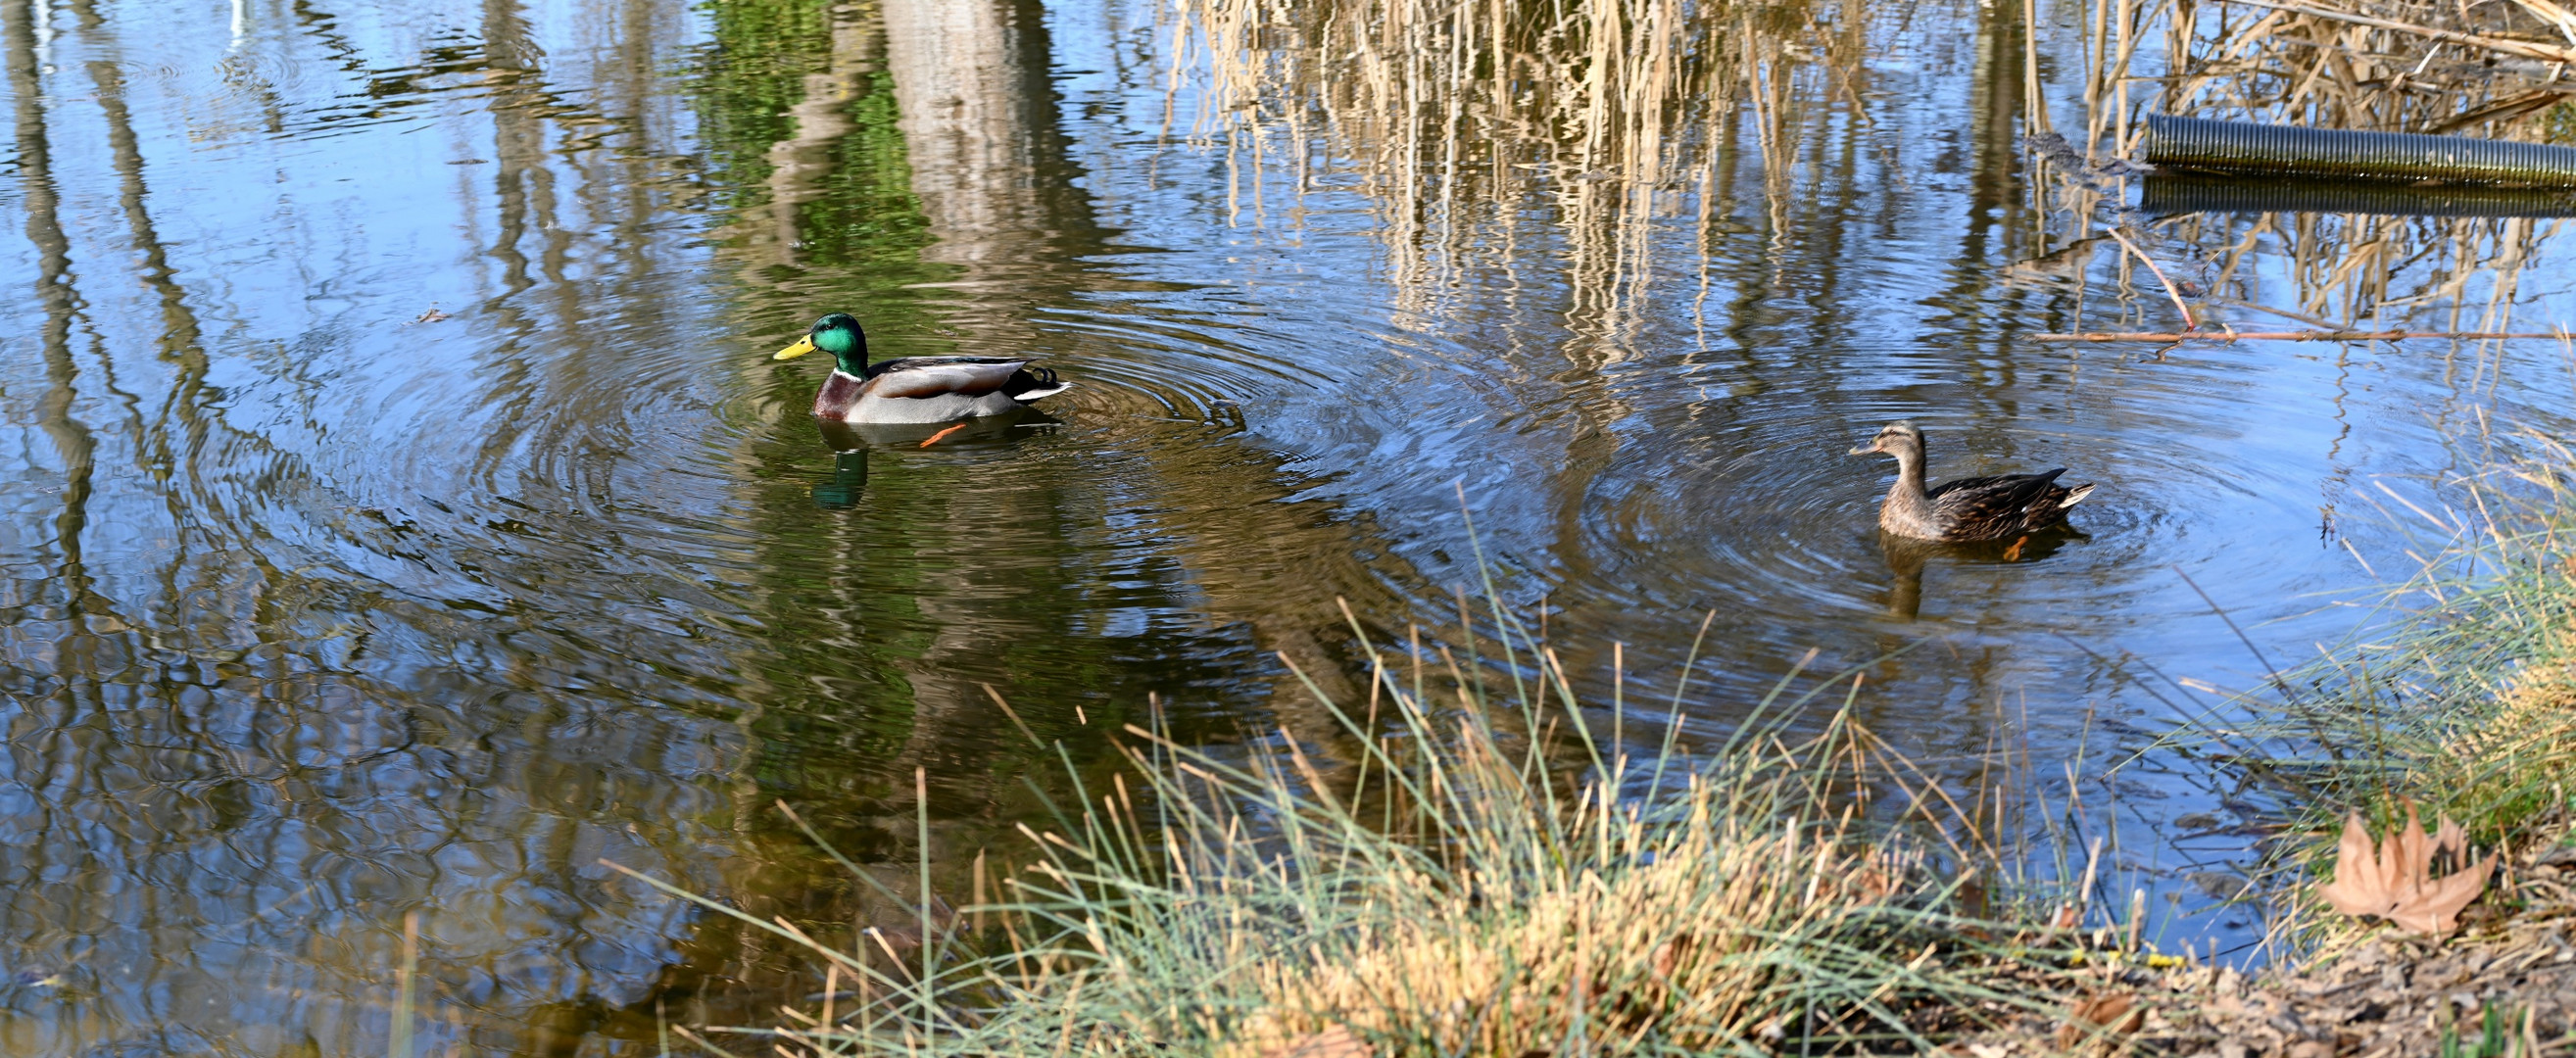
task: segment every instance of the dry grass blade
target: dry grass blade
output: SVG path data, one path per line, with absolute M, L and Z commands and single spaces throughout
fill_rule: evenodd
M 1261 1058 L 1370 1058 L 1375 1052 L 1364 1042 L 1346 1028 L 1337 1027 L 1323 1032 L 1303 1035 L 1281 1043 L 1261 1052 Z
M 2144 265 L 2163 287 L 2183 320 L 2186 330 L 2198 330 L 2198 320 L 2186 302 L 2181 292 L 2151 256 L 2115 228 L 2106 230 L 2120 246 Z
M 2576 93 L 2562 90 L 2536 89 L 2505 97 L 2467 110 L 2455 117 L 2431 124 L 2419 130 L 2427 134 L 2446 134 L 2487 121 L 2518 118 L 2557 105 Z
M 2319 893 L 2333 907 L 2348 915 L 2384 918 L 2403 929 L 2433 935 L 2446 934 L 2457 927 L 2457 914 L 2483 891 L 2496 861 L 2494 855 L 2436 880 L 2429 873 L 2438 858 L 2460 863 L 2466 859 L 2465 834 L 2456 822 L 2443 818 L 2435 836 L 2427 838 L 2414 805 L 2408 804 L 2406 826 L 2375 846 L 2358 811 L 2348 816 L 2340 842 L 2334 878 Z
M 2572 42 L 2576 42 L 2576 13 L 2549 0 L 2514 0 L 2519 6 L 2555 27 Z

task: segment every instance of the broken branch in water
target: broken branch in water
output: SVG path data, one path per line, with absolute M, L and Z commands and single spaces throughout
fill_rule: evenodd
M 2564 332 L 2447 332 L 2306 330 L 2297 331 L 2095 332 L 2038 334 L 2032 340 L 2045 342 L 2098 343 L 2124 342 L 2167 343 L 2198 340 L 2224 342 L 2244 340 L 2297 341 L 2398 341 L 2412 339 L 2496 340 L 2501 339 L 2561 339 L 2571 336 Z
M 2152 258 L 2115 228 L 2105 229 L 2125 250 L 2143 263 L 2162 285 L 2181 316 L 2186 328 L 2196 330 L 2199 326 L 2199 322 L 2186 303 L 2177 287 L 2163 272 Z
M 2273 0 L 2229 0 L 2236 3 L 2353 24 L 2408 33 L 2439 42 L 2457 44 L 2556 63 L 2576 63 L 2576 49 L 2559 46 L 2492 37 L 2443 29 L 2298 3 L 2286 3 Z

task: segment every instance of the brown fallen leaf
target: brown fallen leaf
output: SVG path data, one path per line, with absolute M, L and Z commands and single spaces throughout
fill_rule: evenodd
M 2135 1032 L 2143 1025 L 2146 1011 L 2130 992 L 2096 994 L 2079 1002 L 2070 1010 L 2066 1022 L 2057 1031 L 2056 1042 L 2060 1049 L 2072 1048 L 2088 1039 L 2122 1037 Z
M 2434 836 L 2427 838 L 2414 805 L 2409 803 L 2406 827 L 2375 845 L 2358 811 L 2349 815 L 2339 843 L 2334 879 L 2319 890 L 2319 895 L 2337 910 L 2349 915 L 2381 917 L 2406 930 L 2438 936 L 2457 928 L 2457 914 L 2483 891 L 2496 861 L 2495 854 L 2436 880 L 2428 876 L 2436 857 L 2446 855 L 2454 862 L 2465 863 L 2467 854 L 2464 830 L 2451 820 L 2442 818 Z

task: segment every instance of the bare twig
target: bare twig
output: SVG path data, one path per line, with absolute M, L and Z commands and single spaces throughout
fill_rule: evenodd
M 2576 48 L 2499 38 L 2447 30 L 2299 3 L 2279 2 L 2275 0 L 2226 0 L 2231 2 L 2359 25 L 2408 33 L 2441 42 L 2452 43 L 2556 63 L 2576 63 Z
M 2481 332 L 2341 331 L 2309 330 L 2261 332 L 2240 331 L 2178 332 L 2108 332 L 2048 333 L 2032 336 L 2035 341 L 2050 342 L 2112 343 L 2117 342 L 2166 343 L 2194 340 L 2226 342 L 2244 340 L 2299 341 L 2400 341 L 2410 339 L 2451 339 L 2474 340 L 2525 339 L 2556 339 L 2561 336 L 2554 332 Z
M 2556 104 L 2568 98 L 2570 92 L 2547 89 L 2537 89 L 2517 94 L 2467 111 L 2456 116 L 2424 128 L 2423 133 L 2439 135 L 2452 133 L 2487 120 L 2509 120 Z
M 2146 253 L 2116 228 L 2105 229 L 2122 247 L 2144 264 L 2163 286 L 2169 297 L 2181 315 L 2187 330 L 2198 330 L 2198 322 L 2175 285 Z

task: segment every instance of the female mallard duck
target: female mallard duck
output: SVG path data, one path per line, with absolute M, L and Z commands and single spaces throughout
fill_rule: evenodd
M 852 423 L 908 424 L 945 422 L 1008 412 L 1071 387 L 1048 369 L 1029 367 L 1027 359 L 962 356 L 908 357 L 868 365 L 866 339 L 858 321 L 844 312 L 823 316 L 803 338 L 774 354 L 773 360 L 788 360 L 819 349 L 834 355 L 837 367 L 817 393 L 812 413 L 818 417 Z
M 1910 422 L 1899 421 L 1883 428 L 1871 443 L 1851 450 L 1852 455 L 1882 453 L 1896 457 L 1900 472 L 1881 509 L 1879 523 L 1883 530 L 1900 536 L 1949 541 L 1995 540 L 2016 537 L 2063 524 L 2071 507 L 2085 499 L 2095 486 L 2090 483 L 2069 487 L 2054 484 L 2065 468 L 2034 474 L 1988 476 L 1949 481 L 1926 490 L 1926 457 L 1922 432 Z

